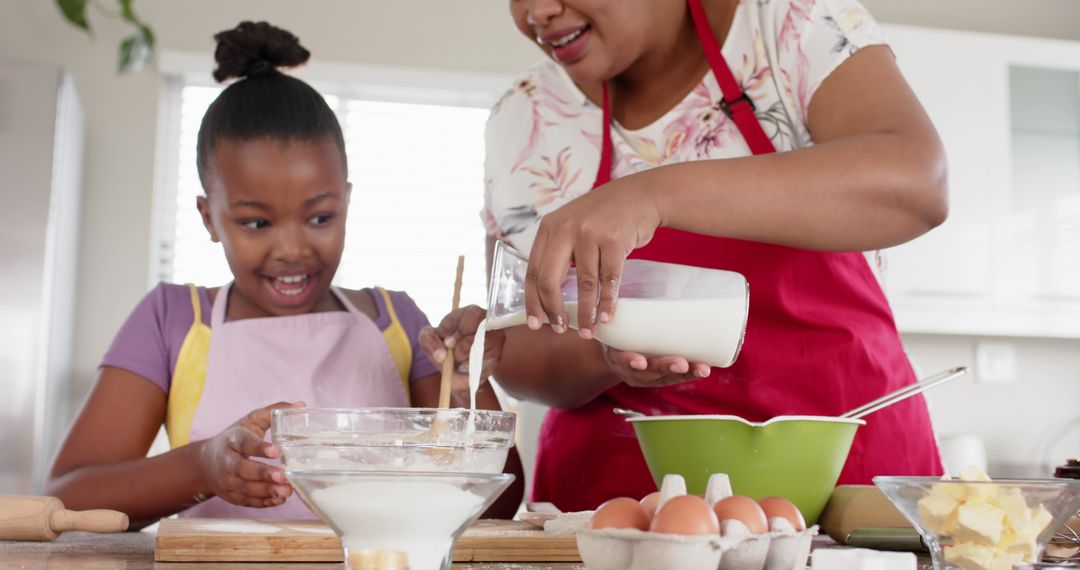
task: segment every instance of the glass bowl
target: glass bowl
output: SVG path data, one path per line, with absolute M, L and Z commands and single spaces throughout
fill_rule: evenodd
M 514 445 L 515 413 L 486 410 L 407 408 L 300 408 L 274 410 L 272 420 L 272 439 L 282 450 L 284 468 L 295 471 L 345 471 L 502 473 L 509 449 Z
M 1012 570 L 1013 566 L 1039 562 L 1047 542 L 1080 505 L 1080 481 L 1054 479 L 1040 480 L 1014 480 L 1002 479 L 985 482 L 946 480 L 930 477 L 880 477 L 874 477 L 874 482 L 919 532 L 931 552 L 934 570 Z
M 453 545 L 464 531 L 513 481 L 514 475 L 497 473 L 407 473 L 366 471 L 286 470 L 287 478 L 307 505 L 339 535 L 344 549 L 345 568 L 354 570 L 361 567 L 359 557 L 374 552 L 403 556 L 409 570 L 451 569 Z

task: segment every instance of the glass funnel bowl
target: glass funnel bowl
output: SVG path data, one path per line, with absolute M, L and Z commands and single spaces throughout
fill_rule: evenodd
M 338 534 L 342 541 L 347 569 L 360 569 L 359 558 L 374 551 L 403 554 L 409 570 L 450 569 L 452 560 L 453 545 L 464 531 L 506 488 L 514 479 L 513 475 L 498 473 L 409 473 L 362 471 L 308 471 L 286 470 L 286 476 L 307 505 Z
M 946 480 L 930 477 L 875 477 L 874 482 L 919 532 L 931 552 L 934 570 L 1011 570 L 1013 566 L 1040 561 L 1046 544 L 1053 535 L 1080 506 L 1080 480 L 1012 480 L 1002 479 L 985 482 Z
M 334 529 L 342 540 L 347 568 L 361 568 L 363 560 L 386 554 L 391 561 L 401 559 L 412 570 L 432 570 L 450 567 L 453 545 L 462 532 L 505 490 L 515 477 L 502 473 L 509 448 L 514 444 L 515 413 L 482 410 L 403 408 L 303 408 L 274 410 L 272 422 L 272 439 L 281 449 L 288 480 L 308 507 Z
M 509 448 L 514 445 L 515 413 L 483 410 L 410 408 L 367 408 L 345 409 L 323 408 L 275 409 L 272 421 L 272 440 L 282 449 L 284 468 L 296 471 L 345 471 L 502 473 Z

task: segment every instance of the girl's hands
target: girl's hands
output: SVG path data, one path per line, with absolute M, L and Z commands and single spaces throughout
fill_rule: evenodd
M 453 358 L 457 372 L 467 372 L 469 355 L 479 323 L 486 317 L 486 311 L 479 306 L 469 305 L 452 312 L 445 316 L 437 327 L 426 326 L 420 331 L 419 342 L 431 360 L 439 366 L 449 356 Z M 481 379 L 485 379 L 494 374 L 496 367 L 501 359 L 506 334 L 501 330 L 488 330 L 486 334 L 485 346 Z M 468 394 L 467 374 L 455 374 L 453 392 Z
M 253 411 L 216 436 L 202 442 L 199 456 L 202 477 L 212 494 L 236 505 L 259 508 L 276 506 L 284 503 L 293 492 L 281 468 L 250 459 L 254 457 L 277 459 L 281 454 L 281 449 L 263 439 L 270 426 L 273 409 L 304 407 L 303 403 L 280 402 L 275 404 Z
M 653 196 L 662 194 L 663 188 L 650 188 L 647 182 L 649 172 L 644 172 L 611 182 L 579 197 L 543 217 L 536 235 L 529 257 L 525 286 L 526 311 L 529 329 L 540 330 L 546 315 L 554 331 L 561 334 L 567 330 L 568 321 L 560 290 L 572 261 L 576 267 L 579 292 L 578 321 L 580 337 L 588 339 L 594 338 L 596 323 L 608 323 L 615 311 L 623 264 L 633 250 L 647 244 L 663 221 L 659 205 Z
M 706 364 L 688 362 L 685 358 L 674 356 L 666 356 L 649 358 L 639 353 L 620 351 L 603 345 L 605 358 L 612 370 L 622 381 L 631 386 L 648 388 L 666 386 L 703 378 L 709 375 L 711 368 Z

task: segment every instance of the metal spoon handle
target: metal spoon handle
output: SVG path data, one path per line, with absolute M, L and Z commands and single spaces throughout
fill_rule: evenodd
M 845 413 L 839 417 L 843 418 L 858 419 L 933 388 L 952 380 L 967 373 L 968 369 L 964 367 L 957 367 L 942 372 L 916 383 L 900 389 Z
M 612 412 L 623 417 L 631 418 L 646 417 L 646 414 L 636 411 L 627 409 L 619 408 L 613 408 Z

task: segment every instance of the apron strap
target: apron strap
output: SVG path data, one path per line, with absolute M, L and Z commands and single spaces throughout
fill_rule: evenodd
M 611 107 L 609 97 L 609 89 L 606 81 L 601 84 L 602 90 L 602 117 L 604 127 L 602 129 L 602 141 L 600 161 L 593 189 L 610 182 L 613 165 L 613 146 L 611 134 L 612 126 Z
M 382 333 L 398 372 L 407 396 L 411 399 L 411 392 L 410 379 L 413 356 L 412 344 L 408 335 L 400 321 L 389 293 L 381 287 L 375 287 L 383 302 L 386 312 L 391 322 Z
M 194 316 L 193 326 L 202 325 L 202 314 L 200 298 L 198 288 L 192 283 L 186 283 L 190 293 Z
M 721 109 L 735 124 L 754 155 L 766 154 L 775 152 L 775 148 L 756 117 L 754 104 L 742 89 L 728 66 L 702 6 L 701 0 L 687 0 L 693 22 L 707 60 L 724 97 L 720 103 Z M 593 187 L 594 189 L 611 181 L 614 153 L 611 132 L 613 123 L 607 82 L 602 82 L 601 102 L 603 122 L 600 162 Z
M 360 312 L 344 293 L 338 287 L 331 285 L 330 290 L 331 292 L 346 309 L 351 314 L 359 314 Z
M 199 405 L 205 383 L 211 336 L 211 329 L 202 322 L 202 310 L 197 287 L 189 282 L 187 286 L 191 294 L 194 319 L 182 343 L 177 357 L 177 361 L 171 376 L 167 402 L 165 425 L 171 448 L 176 448 L 189 443 L 191 429 L 196 411 Z
M 722 109 L 735 123 L 754 155 L 765 154 L 775 152 L 775 148 L 761 126 L 754 113 L 755 109 L 752 101 L 741 88 L 727 64 L 722 54 L 722 49 L 717 40 L 702 6 L 701 0 L 688 0 L 688 5 L 700 42 L 713 73 L 723 94 Z
M 211 320 L 211 328 L 217 328 L 224 324 L 229 295 L 233 282 L 229 282 L 220 288 L 217 293 L 212 305 Z

